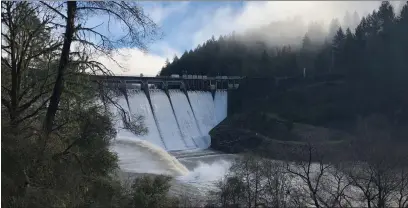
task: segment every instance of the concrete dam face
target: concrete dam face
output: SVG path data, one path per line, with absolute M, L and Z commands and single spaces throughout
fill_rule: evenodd
M 130 89 L 132 90 L 127 90 L 126 95 L 120 95 L 116 102 L 130 115 L 139 116 L 143 116 L 143 123 L 148 130 L 147 134 L 138 136 L 135 135 L 125 128 L 119 110 L 115 107 L 111 105 L 110 110 L 115 116 L 115 124 L 117 131 L 117 137 L 130 140 L 143 140 L 168 152 L 198 149 L 207 149 L 211 143 L 211 139 L 208 132 L 226 118 L 227 114 L 227 90 L 215 90 L 214 97 L 210 91 L 186 91 L 187 93 L 180 90 L 171 89 L 166 92 L 162 90 L 154 89 L 150 89 L 147 91 Z

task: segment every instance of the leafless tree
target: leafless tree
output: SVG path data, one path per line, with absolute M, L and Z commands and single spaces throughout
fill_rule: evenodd
M 2 107 L 5 107 L 12 126 L 17 129 L 18 124 L 34 116 L 41 110 L 45 108 L 45 104 L 49 101 L 49 96 L 53 82 L 51 76 L 55 75 L 53 69 L 56 60 L 52 57 L 62 44 L 59 40 L 51 37 L 49 32 L 54 28 L 48 24 L 56 18 L 56 16 L 48 13 L 48 10 L 33 6 L 28 2 L 18 2 L 6 1 L 1 3 L 2 7 L 2 101 Z M 39 13 L 44 14 L 40 18 Z
M 342 168 L 352 185 L 358 189 L 359 196 L 359 200 L 364 201 L 364 205 L 368 207 L 407 207 L 407 185 L 406 181 L 407 177 L 406 171 L 408 166 L 408 154 L 406 150 L 408 147 L 406 142 L 398 141 L 392 138 L 392 127 L 384 119 L 377 116 L 368 118 L 360 121 L 359 128 L 360 140 L 353 143 L 350 149 L 350 162 Z
M 44 129 L 47 136 L 58 124 L 54 123 L 62 93 L 66 90 L 66 84 L 81 84 L 70 79 L 72 74 L 83 72 L 94 74 L 112 75 L 111 71 L 101 63 L 95 60 L 95 55 L 104 55 L 108 58 L 112 57 L 112 52 L 121 46 L 136 47 L 146 51 L 148 43 L 158 38 L 157 25 L 147 17 L 136 3 L 130 2 L 41 2 L 2 2 L 2 91 L 2 106 L 6 109 L 12 124 L 16 125 L 29 118 L 34 117 L 42 110 L 46 110 Z M 114 39 L 103 33 L 98 32 L 97 27 L 102 25 L 88 26 L 87 20 L 96 16 L 102 16 L 107 17 L 108 21 L 104 26 L 108 27 L 114 23 L 123 26 L 124 35 Z M 114 100 L 105 97 L 109 95 L 105 90 L 101 95 L 109 102 Z M 98 82 L 99 87 L 104 86 Z
M 220 185 L 221 206 L 230 206 L 234 204 L 245 207 L 251 207 L 263 205 L 269 207 L 303 207 L 307 206 L 322 207 L 408 207 L 408 162 L 407 143 L 393 139 L 393 131 L 386 121 L 376 118 L 371 122 L 360 124 L 359 129 L 363 129 L 365 133 L 353 140 L 346 146 L 335 146 L 343 151 L 332 151 L 331 146 L 325 143 L 311 142 L 304 144 L 298 144 L 288 152 L 293 160 L 275 161 L 251 155 L 244 157 L 231 167 L 232 175 Z
M 288 200 L 289 183 L 283 163 L 277 161 L 273 161 L 250 155 L 245 155 L 244 157 L 237 160 L 230 169 L 230 174 L 226 176 L 226 178 L 219 183 L 218 190 L 214 194 L 218 199 L 214 204 L 224 207 L 288 207 L 287 199 Z
M 261 202 L 268 207 L 288 207 L 289 203 L 290 195 L 290 184 L 292 177 L 286 172 L 284 163 L 280 161 L 275 161 L 264 159 L 262 162 L 262 175 L 265 179 L 261 182 L 264 183 L 263 197 L 261 198 Z
M 295 190 L 291 197 L 308 205 L 319 207 L 330 207 L 337 206 L 342 207 L 349 203 L 348 202 L 345 191 L 349 185 L 345 179 L 345 176 L 338 171 L 332 161 L 327 160 L 319 150 L 323 146 L 309 143 L 302 149 L 305 160 L 290 162 L 286 162 L 286 170 L 295 177 L 293 178 Z
M 64 38 L 64 42 L 57 71 L 56 80 L 50 100 L 44 125 L 44 129 L 47 135 L 51 131 L 60 100 L 61 95 L 63 91 L 63 80 L 69 63 L 75 65 L 81 65 L 90 72 L 96 74 L 112 74 L 102 63 L 89 59 L 91 54 L 84 51 L 102 54 L 111 57 L 111 53 L 117 46 L 136 47 L 146 50 L 147 42 L 154 39 L 157 34 L 156 25 L 147 17 L 136 3 L 128 2 L 117 2 L 113 1 L 103 2 L 66 2 L 66 7 L 52 3 L 41 1 L 39 4 L 44 7 L 49 8 L 62 19 L 66 22 L 56 21 L 51 22 L 52 25 L 65 29 Z M 113 39 L 102 33 L 97 31 L 94 27 L 87 27 L 83 25 L 91 17 L 96 15 L 108 17 L 108 29 L 110 24 L 111 18 L 117 21 L 124 26 L 125 34 L 117 39 Z M 72 43 L 78 43 L 82 52 L 76 51 L 70 53 Z M 91 37 L 94 38 L 92 42 Z

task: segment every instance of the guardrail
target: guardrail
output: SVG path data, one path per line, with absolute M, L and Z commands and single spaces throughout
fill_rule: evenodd
M 159 88 L 165 89 L 172 88 L 176 88 L 192 90 L 205 90 L 228 89 L 237 89 L 241 80 L 243 79 L 243 77 L 235 76 L 223 76 L 209 77 L 202 75 L 192 75 L 174 76 L 176 75 L 168 76 L 158 76 L 154 77 L 136 76 L 110 76 L 90 75 L 90 79 L 103 82 L 108 84 L 119 85 L 130 89 L 131 88 L 137 87 L 136 85 L 147 87 L 153 85 Z

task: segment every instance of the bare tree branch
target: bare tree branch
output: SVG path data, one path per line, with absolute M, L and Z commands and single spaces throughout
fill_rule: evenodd
M 54 12 L 58 14 L 60 16 L 65 19 L 69 19 L 68 18 L 67 16 L 63 14 L 55 8 L 47 3 L 43 1 L 40 1 L 41 5 L 42 4 L 53 11 Z

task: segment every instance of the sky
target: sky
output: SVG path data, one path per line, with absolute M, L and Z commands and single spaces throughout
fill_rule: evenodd
M 154 76 L 159 73 L 167 58 L 171 61 L 175 55 L 180 57 L 183 52 L 194 48 L 209 39 L 213 36 L 217 38 L 221 35 L 227 35 L 234 31 L 238 33 L 265 25 L 273 21 L 281 20 L 298 16 L 304 21 L 323 21 L 327 23 L 335 17 L 342 19 L 346 11 L 352 12 L 357 11 L 361 17 L 367 14 L 378 8 L 381 2 L 377 1 L 340 1 L 336 2 L 322 1 L 308 1 L 252 1 L 168 1 L 164 2 L 156 1 L 140 1 L 139 4 L 150 18 L 159 26 L 160 30 L 163 34 L 162 38 L 148 45 L 148 52 L 145 53 L 136 48 L 119 48 L 113 57 L 123 68 L 119 67 L 104 56 L 97 58 L 117 75 L 138 75 L 142 73 L 146 76 Z M 112 33 L 121 33 L 120 27 L 116 27 Z M 106 24 L 107 18 L 99 17 L 99 20 Z

